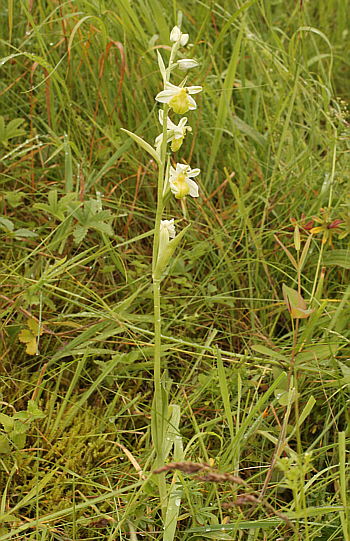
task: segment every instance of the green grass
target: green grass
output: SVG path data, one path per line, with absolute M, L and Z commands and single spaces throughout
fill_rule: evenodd
M 155 539 L 276 540 L 280 538 L 319 540 L 350 539 L 348 480 L 349 474 L 349 261 L 350 205 L 348 93 L 349 89 L 349 0 L 271 2 L 267 0 L 247 1 L 96 0 L 17 2 L 1 0 L 0 5 L 1 40 L 0 121 L 1 378 L 0 391 L 0 539 L 74 540 Z M 177 523 L 170 509 L 164 536 L 151 436 L 154 343 L 151 265 L 158 166 L 120 128 L 135 132 L 151 144 L 159 133 L 158 110 L 153 97 L 162 89 L 156 58 L 156 48 L 166 57 L 178 9 L 183 11 L 183 28 L 193 45 L 186 53 L 200 63 L 189 75 L 189 84 L 204 86 L 195 111 L 187 116 L 193 129 L 175 158 L 201 169 L 199 199 L 169 200 L 169 214 L 181 227 L 193 223 L 161 284 L 163 380 L 171 402 L 168 461 L 209 462 L 218 473 L 242 477 L 248 489 L 226 478 L 201 480 L 182 471 L 166 475 L 171 507 L 180 502 Z M 274 234 L 295 257 L 292 217 L 302 229 L 302 249 L 312 226 L 324 229 L 313 235 L 300 283 L 302 297 L 317 311 L 299 322 L 295 374 L 290 370 L 295 332 L 282 296 L 282 284 L 298 289 L 298 275 Z M 18 340 L 33 316 L 38 324 L 32 334 L 33 356 L 26 353 L 26 343 Z M 293 396 L 282 368 L 292 377 L 299 393 Z M 44 415 L 27 412 L 32 399 Z M 278 453 L 281 461 L 268 476 Z M 337 218 L 343 222 L 338 229 L 330 227 Z M 79 202 L 89 204 L 79 214 Z M 322 244 L 324 231 L 331 243 Z M 264 501 L 256 501 L 264 487 Z

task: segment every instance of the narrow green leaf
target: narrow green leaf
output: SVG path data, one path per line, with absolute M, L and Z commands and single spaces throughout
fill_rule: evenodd
M 69 141 L 68 136 L 66 133 L 64 136 L 64 141 L 65 163 L 65 190 L 67 193 L 73 191 L 73 175 L 72 158 L 70 145 Z
M 290 362 L 288 358 L 282 354 L 273 350 L 262 345 L 256 344 L 258 345 L 253 345 L 251 346 L 253 350 L 264 355 L 286 362 Z
M 227 419 L 231 437 L 231 441 L 233 441 L 235 436 L 233 422 L 233 417 L 231 409 L 229 392 L 227 382 L 225 371 L 220 351 L 217 347 L 216 349 L 216 353 L 218 372 L 220 389 L 224 407 L 226 418 Z
M 166 69 L 164 63 L 164 62 L 161 55 L 159 51 L 157 50 L 158 65 L 163 79 L 164 85 L 166 81 Z
M 159 280 L 167 266 L 179 243 L 191 225 L 190 224 L 180 232 L 175 238 L 170 241 L 163 251 L 157 262 L 156 267 L 154 273 L 154 279 Z
M 232 115 L 231 117 L 231 121 L 234 126 L 242 133 L 250 137 L 255 141 L 261 146 L 264 148 L 267 144 L 267 140 L 256 130 L 237 116 L 238 115 Z
M 159 165 L 161 163 L 161 159 L 159 155 L 154 148 L 141 138 L 135 134 L 123 128 L 121 128 L 122 131 L 126 133 L 136 142 L 154 158 Z
M 295 259 L 288 249 L 285 246 L 279 239 L 275 234 L 274 237 L 275 239 L 285 252 L 296 270 L 299 268 Z
M 222 91 L 220 98 L 219 105 L 212 146 L 209 163 L 207 168 L 206 183 L 207 184 L 212 174 L 212 170 L 220 144 L 227 117 L 230 110 L 230 103 L 239 55 L 240 48 L 243 32 L 244 25 L 242 22 L 239 34 L 235 43 L 234 48 L 228 68 Z

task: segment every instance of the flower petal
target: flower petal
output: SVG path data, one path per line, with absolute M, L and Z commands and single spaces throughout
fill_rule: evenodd
M 189 110 L 195 110 L 197 107 L 197 105 L 194 99 L 189 95 L 187 95 L 187 99 L 189 104 Z
M 200 86 L 189 86 L 191 87 L 187 87 L 187 89 L 189 93 L 190 94 L 194 94 L 198 93 L 202 91 L 202 87 Z
M 200 169 L 196 168 L 197 169 L 193 169 L 186 173 L 187 176 L 191 177 L 195 177 L 199 175 L 200 173 Z
M 189 194 L 193 197 L 197 197 L 199 196 L 198 185 L 192 180 L 188 178 L 186 178 L 186 181 L 189 187 L 190 187 L 190 191 Z

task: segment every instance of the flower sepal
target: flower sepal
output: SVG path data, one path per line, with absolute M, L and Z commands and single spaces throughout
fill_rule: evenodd
M 177 236 L 168 242 L 161 252 L 158 257 L 157 263 L 154 271 L 153 278 L 155 280 L 160 280 L 166 268 L 178 245 L 191 225 L 190 224 L 182 230 Z

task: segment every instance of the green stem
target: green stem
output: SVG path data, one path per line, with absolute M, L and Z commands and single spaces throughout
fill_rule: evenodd
M 154 315 L 155 344 L 154 355 L 154 386 L 155 398 L 154 402 L 155 412 L 155 429 L 156 433 L 152 436 L 157 455 L 156 464 L 158 469 L 164 466 L 163 439 L 165 439 L 164 412 L 161 383 L 161 325 L 160 302 L 160 280 L 153 279 Z M 163 519 L 164 521 L 167 507 L 167 496 L 165 478 L 165 473 L 158 474 L 159 492 Z
M 155 412 L 155 432 L 152 436 L 157 455 L 156 463 L 158 468 L 164 467 L 163 440 L 165 436 L 164 427 L 164 421 L 163 417 L 164 413 L 161 384 L 161 324 L 160 301 L 160 280 L 153 279 L 154 320 L 155 343 L 154 356 L 154 386 L 155 398 L 154 402 Z M 158 257 L 160 233 L 160 226 L 163 209 L 163 191 L 167 141 L 167 118 L 169 106 L 165 103 L 163 115 L 163 138 L 161 150 L 161 163 L 159 167 L 157 198 L 157 206 L 153 247 L 152 271 L 154 272 Z M 163 522 L 165 520 L 167 505 L 167 497 L 165 477 L 165 473 L 158 474 L 159 497 L 160 495 Z

